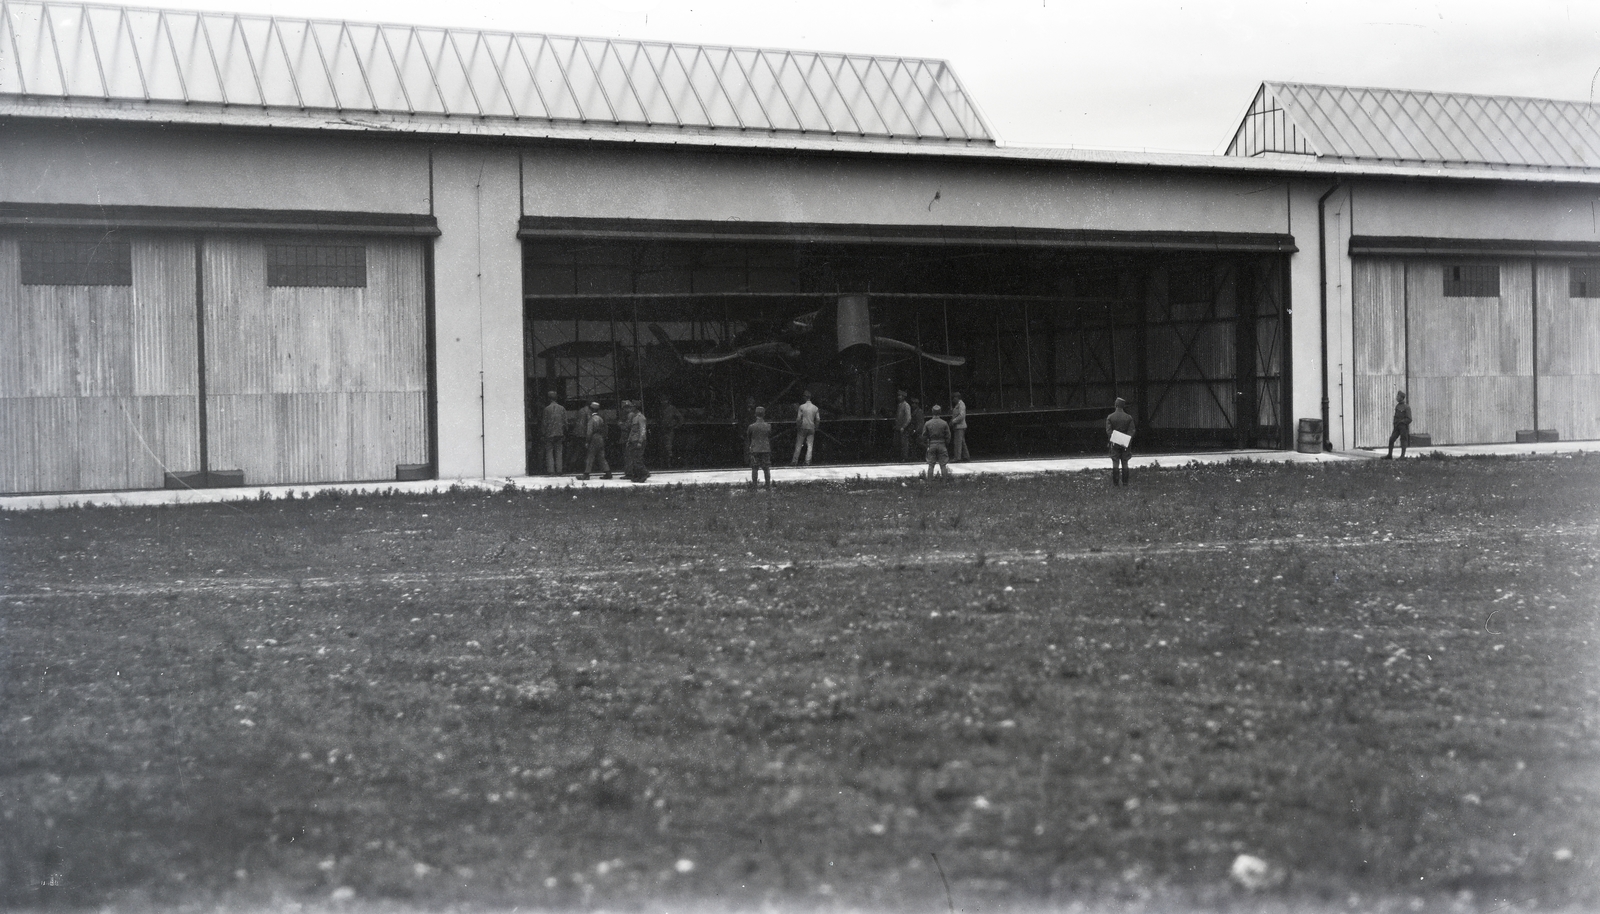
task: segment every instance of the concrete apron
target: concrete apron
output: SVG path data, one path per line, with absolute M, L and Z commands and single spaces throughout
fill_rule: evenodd
M 324 494 L 436 494 L 451 491 L 483 491 L 562 489 L 623 489 L 638 486 L 696 485 L 748 485 L 751 477 L 748 468 L 654 471 L 644 484 L 621 478 L 582 481 L 573 476 L 524 476 L 489 478 L 261 486 L 232 488 L 41 494 L 0 497 L 0 511 L 27 511 L 82 507 L 126 507 L 221 503 L 245 501 L 308 498 Z M 1382 458 L 1382 452 L 1368 451 L 1305 454 L 1293 451 L 1236 450 L 1132 456 L 1130 467 L 1151 469 L 1242 460 L 1251 462 L 1300 464 L 1358 461 Z M 773 467 L 773 484 L 821 481 L 917 479 L 925 468 L 925 463 L 900 463 L 794 467 L 779 465 Z M 951 464 L 952 477 L 984 475 L 1018 476 L 1047 473 L 1103 471 L 1110 467 L 1107 456 L 976 461 Z M 1600 451 L 1600 441 L 1430 447 L 1409 452 L 1406 460 L 1438 454 L 1451 457 L 1482 455 L 1527 456 Z

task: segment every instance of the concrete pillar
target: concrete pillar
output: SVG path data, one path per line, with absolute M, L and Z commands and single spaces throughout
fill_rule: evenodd
M 1319 234 L 1318 200 L 1336 184 L 1335 178 L 1295 184 L 1292 191 L 1291 229 L 1299 252 L 1291 257 L 1290 291 L 1293 313 L 1289 353 L 1293 366 L 1293 419 L 1321 418 L 1324 390 L 1328 399 L 1327 436 L 1334 451 L 1352 447 L 1354 425 L 1353 320 L 1350 258 L 1349 254 L 1351 190 L 1347 183 L 1327 197 L 1322 206 L 1323 225 Z M 1322 313 L 1324 268 L 1326 287 L 1326 322 Z M 1326 363 L 1322 362 L 1326 332 Z
M 1329 439 L 1334 450 L 1351 450 L 1355 445 L 1355 402 L 1353 278 L 1349 250 L 1353 213 L 1353 189 L 1349 184 L 1329 197 L 1324 207 L 1326 222 L 1328 306 L 1328 329 Z
M 1293 235 L 1298 251 L 1290 257 L 1289 269 L 1290 331 L 1286 354 L 1292 369 L 1291 409 L 1295 427 L 1289 432 L 1297 436 L 1299 419 L 1321 419 L 1322 376 L 1317 210 L 1317 198 L 1331 186 L 1331 182 L 1294 183 L 1291 190 L 1289 233 Z
M 526 474 L 521 255 L 517 232 L 521 209 L 518 154 L 500 148 L 444 147 L 433 154 L 434 211 L 441 234 L 435 249 L 436 351 L 439 474 L 440 478 L 471 478 Z

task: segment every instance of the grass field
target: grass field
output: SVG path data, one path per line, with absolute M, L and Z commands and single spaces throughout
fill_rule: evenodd
M 1303 465 L 1234 464 L 1137 472 L 1132 490 L 1112 490 L 1101 474 L 781 486 L 769 494 L 722 488 L 325 498 L 180 508 L 73 510 L 0 516 L 0 907 L 463 908 L 674 910 L 743 908 L 945 910 L 1600 910 L 1600 455 L 1545 459 L 1471 459 Z M 1240 853 L 1270 866 L 1253 891 L 1228 876 Z

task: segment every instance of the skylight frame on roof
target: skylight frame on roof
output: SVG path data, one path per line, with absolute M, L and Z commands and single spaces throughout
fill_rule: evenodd
M 1274 104 L 1286 111 L 1292 130 L 1300 132 L 1320 159 L 1352 163 L 1486 168 L 1496 170 L 1592 171 L 1600 168 L 1600 105 L 1559 100 L 1275 82 L 1264 82 L 1227 147 L 1228 156 L 1245 156 L 1271 152 L 1296 152 L 1259 130 L 1255 124 Z
M 581 37 L 68 3 L 51 0 L 0 0 L 0 45 L 9 44 L 10 55 L 0 55 L 0 96 L 60 99 L 79 107 L 90 101 L 111 105 L 181 106 L 193 111 L 244 106 L 266 111 L 548 122 L 653 130 L 736 131 L 783 135 L 994 145 L 993 133 L 947 62 L 917 58 Z

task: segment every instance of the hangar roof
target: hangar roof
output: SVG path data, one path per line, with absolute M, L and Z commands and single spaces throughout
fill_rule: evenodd
M 927 59 L 621 40 L 49 2 L 45 0 L 0 0 L 0 96 L 118 107 L 133 105 L 305 114 L 393 115 L 427 121 L 510 121 L 668 132 L 757 132 L 837 139 L 993 145 L 993 135 L 947 62 Z
M 601 39 L 23 0 L 0 0 L 0 117 L 364 134 L 395 133 L 496 141 L 543 140 L 884 156 L 929 156 L 1221 173 L 1511 180 L 1522 182 L 1600 184 L 1600 107 L 1564 102 L 1264 82 L 1225 155 L 1064 147 L 1002 146 L 947 62 L 929 59 Z M 1415 133 L 1431 141 L 1397 142 Z
M 1546 99 L 1442 93 L 1264 81 L 1226 150 L 1228 155 L 1249 157 L 1279 154 L 1314 156 L 1325 161 L 1525 170 L 1600 170 L 1600 105 Z

